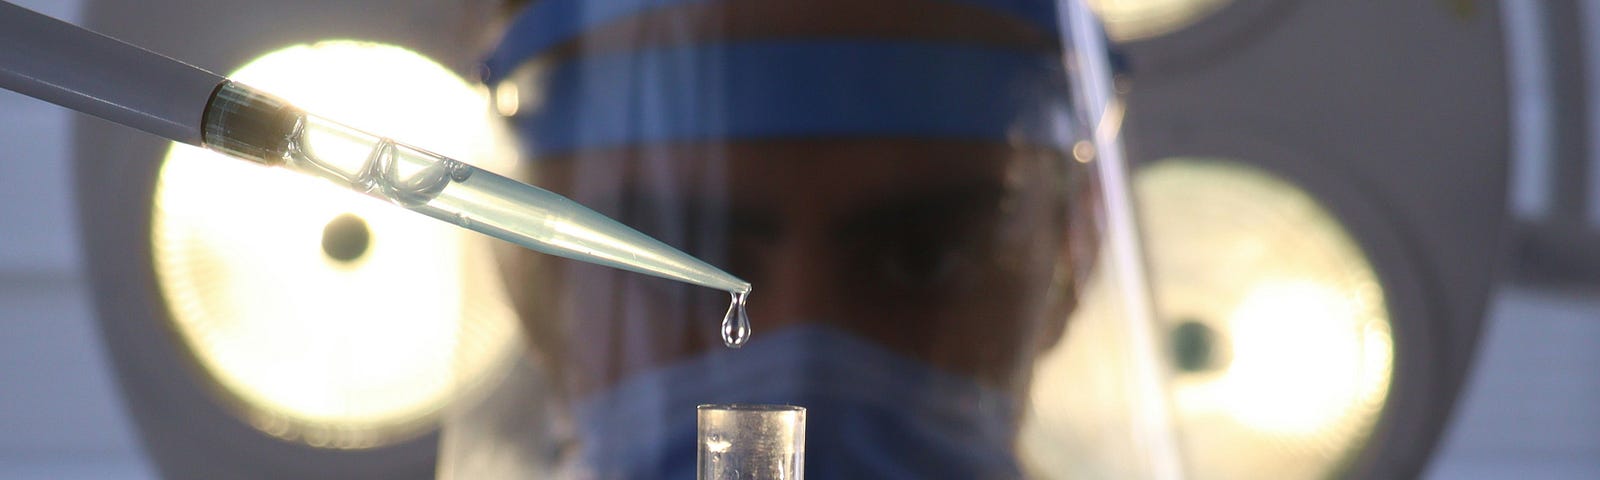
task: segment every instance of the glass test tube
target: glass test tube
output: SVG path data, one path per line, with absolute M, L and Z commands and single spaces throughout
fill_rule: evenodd
M 702 480 L 803 480 L 806 410 L 802 407 L 783 405 L 735 405 L 703 405 L 698 407 L 698 423 L 697 478 Z

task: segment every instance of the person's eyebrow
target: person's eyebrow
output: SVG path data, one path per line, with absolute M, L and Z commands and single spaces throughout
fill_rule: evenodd
M 965 222 L 971 220 L 970 216 L 986 209 L 997 209 L 1005 193 L 1005 189 L 999 184 L 986 182 L 974 182 L 914 190 L 878 200 L 872 205 L 842 219 L 834 230 L 840 235 L 853 236 L 895 228 L 910 222 L 921 222 L 946 216 L 951 221 Z

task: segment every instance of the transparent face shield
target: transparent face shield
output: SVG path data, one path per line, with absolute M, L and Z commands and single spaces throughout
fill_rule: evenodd
M 1081 3 L 1013 0 L 769 1 L 546 0 L 512 12 L 505 37 L 484 70 L 495 108 L 521 142 L 521 179 L 577 201 L 751 282 L 749 341 L 738 349 L 727 346 L 723 323 L 728 293 L 508 248 L 500 262 L 521 321 L 524 350 L 444 415 L 440 478 L 689 478 L 696 473 L 697 406 L 711 404 L 791 405 L 804 409 L 804 474 L 813 478 L 1176 478 L 1180 470 L 1152 327 L 1116 127 L 1118 118 L 1102 34 Z

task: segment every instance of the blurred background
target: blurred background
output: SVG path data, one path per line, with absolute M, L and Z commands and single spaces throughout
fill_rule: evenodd
M 1477 228 L 1401 235 L 1434 256 L 1429 262 L 1483 264 L 1495 272 L 1470 372 L 1425 475 L 1429 478 L 1595 478 L 1600 470 L 1600 308 L 1600 200 L 1600 2 L 1430 0 L 1402 12 L 1480 28 L 1494 45 L 1480 52 L 1439 52 L 1440 57 L 1480 57 L 1494 79 L 1420 75 L 1424 83 L 1347 85 L 1352 95 L 1395 106 L 1398 113 L 1376 110 L 1335 113 L 1297 104 L 1281 116 L 1290 119 L 1317 111 L 1402 135 L 1431 135 L 1426 142 L 1468 142 L 1473 134 L 1503 135 L 1504 152 L 1477 152 L 1481 156 L 1509 158 L 1509 164 L 1473 170 L 1503 175 L 1506 191 L 1481 191 L 1506 203 L 1485 208 Z M 80 234 L 73 174 L 75 114 L 14 93 L 0 90 L 0 176 L 8 185 L 0 191 L 0 478 L 155 478 L 153 463 L 144 454 L 116 381 L 101 324 L 95 318 Z M 1260 76 L 1271 71 L 1284 80 L 1317 75 L 1325 69 L 1379 67 L 1350 58 L 1306 55 L 1305 61 L 1239 67 L 1255 55 L 1273 59 L 1256 40 L 1298 23 L 1280 18 L 1313 18 L 1321 1 L 1260 2 L 1101 1 L 1108 14 L 1128 20 L 1112 23 L 1112 36 L 1124 44 L 1133 112 L 1127 128 L 1131 155 L 1151 161 L 1187 154 L 1183 146 L 1199 146 L 1199 153 L 1220 155 L 1212 140 L 1190 138 L 1207 129 L 1180 116 L 1182 109 L 1204 106 L 1196 91 L 1241 108 L 1235 116 L 1274 119 L 1275 98 L 1305 94 L 1293 91 L 1252 91 L 1262 84 L 1226 85 L 1228 67 L 1254 73 L 1263 85 L 1284 82 Z M 1363 182 L 1398 185 L 1368 204 L 1383 211 L 1414 197 L 1427 197 L 1430 178 L 1450 178 L 1460 165 L 1447 159 L 1418 159 L 1414 162 L 1363 167 Z M 1365 53 L 1381 60 L 1386 53 L 1427 58 L 1440 45 L 1429 24 L 1413 24 L 1409 17 L 1365 18 L 1325 16 L 1328 30 L 1364 24 L 1391 33 L 1415 29 L 1421 48 L 1402 42 L 1374 46 Z M 1283 122 L 1277 138 L 1293 139 L 1325 134 L 1354 145 L 1385 142 L 1361 128 Z M 1495 114 L 1478 129 L 1434 131 L 1402 120 L 1421 118 L 1435 105 L 1453 105 L 1455 115 Z M 1483 236 L 1488 231 L 1498 258 L 1448 259 L 1450 235 Z M 84 23 L 85 0 L 30 0 L 15 3 L 75 23 Z M 1160 4 L 1173 11 L 1220 17 L 1178 38 L 1161 38 L 1192 23 L 1168 14 L 1139 18 L 1140 10 Z M 1453 275 L 1423 268 L 1418 276 L 1449 290 Z M 1429 71 L 1426 62 L 1386 66 L 1396 71 Z M 1426 220 L 1411 220 L 1405 229 L 1430 230 Z M 1448 192 L 1443 198 L 1472 198 L 1475 192 Z M 1247 152 L 1274 154 L 1276 147 L 1259 147 Z M 1326 33 L 1303 27 L 1310 39 Z M 1174 42 L 1202 45 L 1187 49 L 1173 47 Z M 1312 80 L 1305 88 L 1329 87 Z

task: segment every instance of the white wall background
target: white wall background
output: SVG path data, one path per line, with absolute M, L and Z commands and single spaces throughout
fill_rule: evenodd
M 0 90 L 0 268 L 0 479 L 94 479 L 149 478 L 154 475 L 139 450 L 118 398 L 88 302 L 77 244 L 70 180 L 69 112 L 17 94 Z M 1455 421 L 1428 477 L 1443 479 L 1506 478 L 1600 478 L 1600 290 L 1559 292 L 1505 289 L 1498 293 L 1480 352 L 1479 363 Z M 29 8 L 68 20 L 77 19 L 80 0 L 10 0 Z

